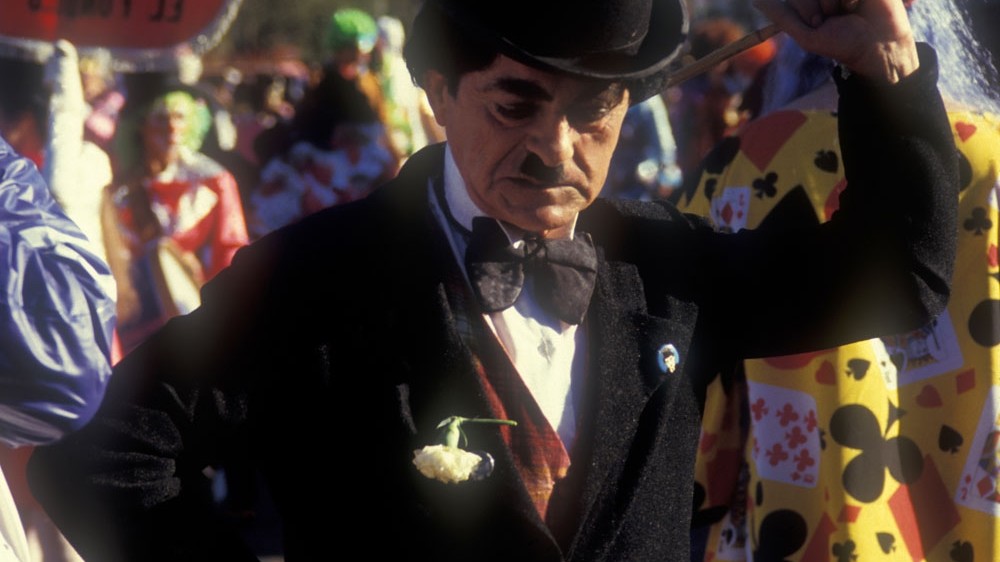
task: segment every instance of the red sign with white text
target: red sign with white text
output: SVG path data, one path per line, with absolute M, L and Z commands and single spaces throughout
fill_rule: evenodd
M 0 0 L 0 36 L 50 42 L 59 39 L 67 39 L 79 47 L 104 47 L 114 49 L 164 49 L 188 42 L 200 35 L 211 34 L 229 5 L 231 0 Z

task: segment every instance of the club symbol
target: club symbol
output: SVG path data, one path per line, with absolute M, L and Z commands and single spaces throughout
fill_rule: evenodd
M 973 232 L 975 236 L 980 236 L 991 228 L 993 224 L 989 218 L 986 209 L 979 207 L 975 207 L 972 211 L 972 216 L 964 221 L 963 226 L 966 231 Z
M 778 174 L 774 172 L 770 172 L 763 178 L 756 179 L 752 183 L 752 188 L 756 191 L 756 195 L 759 199 L 763 199 L 765 196 L 769 198 L 775 197 L 777 192 L 776 183 L 778 179 Z
M 884 438 L 878 421 L 870 409 L 859 404 L 850 404 L 836 410 L 830 420 L 829 432 L 833 440 L 844 447 L 862 450 L 860 454 L 847 463 L 843 470 L 842 479 L 845 491 L 860 502 L 872 502 L 880 497 L 884 488 L 886 470 L 897 481 L 904 484 L 914 482 L 923 471 L 923 455 L 915 442 L 907 437 Z

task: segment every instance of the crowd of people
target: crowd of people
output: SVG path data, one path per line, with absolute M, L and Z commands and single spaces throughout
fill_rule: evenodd
M 17 323 L 0 342 L 0 365 L 22 367 L 34 339 L 60 354 L 36 359 L 44 403 L 77 423 L 29 411 L 0 416 L 1 461 L 13 499 L 0 487 L 0 544 L 19 560 L 249 559 L 266 553 L 237 536 L 266 488 L 282 517 L 282 556 L 310 560 L 328 540 L 371 539 L 379 528 L 393 536 L 373 550 L 400 555 L 411 548 L 437 559 L 689 560 L 872 559 L 904 549 L 914 560 L 942 560 L 965 548 L 987 558 L 1000 552 L 996 412 L 997 195 L 1000 184 L 1000 83 L 988 49 L 997 43 L 967 19 L 974 7 L 955 0 L 869 0 L 849 9 L 814 0 L 760 1 L 762 11 L 786 31 L 686 82 L 667 86 L 669 72 L 747 34 L 746 23 L 713 10 L 689 21 L 678 0 L 604 1 L 584 8 L 509 0 L 538 17 L 530 26 L 492 3 L 428 0 L 414 23 L 349 7 L 332 11 L 324 33 L 324 61 L 312 71 L 298 60 L 257 72 L 225 65 L 205 74 L 200 58 L 181 50 L 172 69 L 120 72 L 110 51 L 58 41 L 50 51 L 0 51 L 0 196 L 44 208 L 58 254 L 88 266 L 68 274 L 32 274 L 22 259 L 0 275 L 78 283 L 86 288 L 23 298 L 63 310 L 51 335 Z M 517 426 L 461 426 L 477 457 L 471 483 L 441 485 L 405 459 L 452 420 L 517 420 Z M 373 467 L 345 469 L 351 484 L 331 482 L 328 449 L 344 447 Z M 338 530 L 300 507 L 304 500 L 357 512 Z M 70 341 L 64 319 L 71 317 L 84 341 Z M 643 28 L 639 44 L 609 46 Z M 863 58 L 873 41 L 896 48 Z M 933 88 L 940 67 L 943 107 Z M 19 386 L 9 401 L 31 395 Z

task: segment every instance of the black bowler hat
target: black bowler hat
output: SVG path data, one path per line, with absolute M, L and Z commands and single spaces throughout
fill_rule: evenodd
M 668 65 L 677 54 L 686 37 L 688 22 L 683 0 L 427 0 L 439 5 L 452 20 L 474 36 L 494 43 L 502 53 L 528 65 L 559 71 L 582 77 L 629 82 L 633 103 L 652 95 L 662 87 Z

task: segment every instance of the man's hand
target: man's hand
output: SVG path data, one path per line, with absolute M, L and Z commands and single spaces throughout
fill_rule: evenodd
M 852 72 L 872 80 L 894 83 L 914 72 L 919 65 L 915 44 L 903 0 L 755 0 L 754 5 L 806 50 L 838 61 Z

